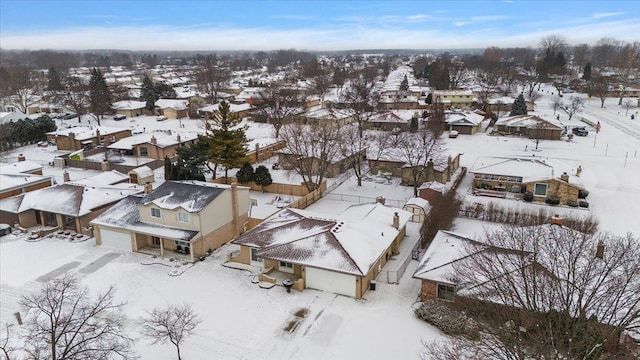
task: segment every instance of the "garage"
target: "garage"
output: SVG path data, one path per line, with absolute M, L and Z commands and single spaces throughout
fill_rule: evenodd
M 356 297 L 356 280 L 355 276 L 311 267 L 306 267 L 306 287 L 343 295 L 352 297 Z
M 120 232 L 106 229 L 100 228 L 100 238 L 102 246 L 110 248 L 128 251 L 132 251 L 131 242 L 131 237 L 129 233 Z

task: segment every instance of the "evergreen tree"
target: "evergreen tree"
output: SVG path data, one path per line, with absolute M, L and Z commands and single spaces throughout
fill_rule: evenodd
M 89 87 L 90 107 L 98 122 L 98 126 L 100 123 L 100 118 L 111 109 L 111 94 L 106 84 L 106 80 L 100 70 L 96 68 L 93 68 L 89 82 Z
M 585 66 L 583 75 L 583 79 L 587 81 L 591 81 L 592 75 L 592 66 L 591 62 L 588 62 Z
M 214 124 L 207 123 L 208 136 L 209 140 L 209 161 L 225 167 L 225 177 L 228 177 L 228 169 L 240 167 L 243 164 L 248 161 L 246 145 L 247 141 L 244 128 L 232 129 L 240 123 L 240 120 L 231 116 L 228 103 L 224 101 L 220 104 L 219 109 L 214 118 Z
M 177 148 L 176 153 L 178 157 L 180 167 L 178 172 L 181 179 L 186 180 L 198 180 L 205 181 L 204 170 L 204 165 L 207 161 L 207 153 L 206 148 L 203 148 L 201 142 L 188 146 Z
M 142 85 L 140 96 L 140 100 L 146 102 L 146 108 L 151 111 L 155 105 L 155 103 L 158 99 L 155 88 L 153 82 L 149 76 L 145 74 Z
M 409 86 L 408 81 L 406 73 L 400 85 L 400 91 L 407 91 L 409 90 Z
M 59 91 L 64 90 L 64 86 L 63 86 L 59 72 L 52 66 L 51 66 L 48 71 L 47 75 L 48 79 L 47 90 L 55 92 Z
M 416 117 L 412 117 L 410 123 L 410 132 L 416 132 L 418 129 L 418 119 Z
M 558 52 L 556 55 L 554 62 L 554 68 L 564 70 L 566 63 L 566 61 L 563 52 Z M 557 73 L 560 70 L 556 70 Z
M 154 89 L 156 97 L 156 100 L 163 98 L 174 99 L 178 96 L 177 95 L 174 89 L 169 85 L 165 83 L 157 83 Z
M 273 183 L 272 178 L 269 171 L 265 166 L 261 165 L 256 168 L 253 181 L 258 185 L 260 185 L 264 192 L 264 187 L 269 185 Z
M 252 166 L 252 165 L 247 162 L 245 162 L 241 169 L 237 172 L 236 177 L 238 182 L 245 184 L 253 180 L 254 174 L 254 170 Z
M 164 176 L 165 180 L 171 180 L 170 177 L 172 172 L 172 168 L 173 166 L 168 156 L 165 156 L 164 163 Z
M 521 93 L 512 105 L 512 109 L 510 115 L 510 116 L 519 115 L 526 115 L 527 113 L 527 106 L 526 102 L 522 93 Z

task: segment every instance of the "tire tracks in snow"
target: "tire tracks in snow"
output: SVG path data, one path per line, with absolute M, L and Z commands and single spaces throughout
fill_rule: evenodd
M 597 120 L 604 124 L 609 125 L 621 131 L 626 134 L 631 136 L 640 141 L 640 130 L 636 129 L 633 127 L 625 125 L 617 121 L 599 114 L 591 110 L 585 110 L 584 113 Z

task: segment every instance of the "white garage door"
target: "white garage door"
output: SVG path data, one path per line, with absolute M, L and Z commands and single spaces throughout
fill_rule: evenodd
M 129 233 L 119 232 L 100 228 L 100 238 L 102 245 L 106 247 L 128 251 L 132 251 L 131 242 L 131 237 Z
M 315 268 L 307 267 L 306 270 L 306 286 L 311 288 L 348 296 L 352 297 L 356 297 L 356 281 L 355 276 Z

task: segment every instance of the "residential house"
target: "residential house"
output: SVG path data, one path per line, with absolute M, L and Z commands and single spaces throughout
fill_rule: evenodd
M 511 112 L 513 103 L 516 102 L 514 98 L 507 96 L 499 97 L 490 99 L 487 101 L 488 105 L 488 109 L 490 110 L 499 117 L 504 114 L 508 114 Z M 526 101 L 527 111 L 534 111 L 534 102 Z
M 39 189 L 0 200 L 0 223 L 18 224 L 25 228 L 37 226 L 56 227 L 82 233 L 89 225 L 90 221 L 123 198 L 141 191 L 140 187 L 130 184 L 123 184 L 108 186 L 94 186 L 71 183 L 65 183 L 58 185 Z
M 117 127 L 91 126 L 79 126 L 74 128 L 59 129 L 55 131 L 47 133 L 47 141 L 51 142 L 55 142 L 58 150 L 63 150 L 74 151 L 84 149 L 91 149 L 99 145 L 109 145 L 127 137 L 131 136 L 131 130 Z
M 5 124 L 11 122 L 15 122 L 21 119 L 24 119 L 28 116 L 20 112 L 0 112 L 0 125 Z
M 473 92 L 468 90 L 435 90 L 432 94 L 432 103 L 439 103 L 444 105 L 445 109 L 457 108 L 464 109 L 470 108 L 473 102 Z
M 323 160 L 320 154 L 314 156 L 310 156 L 293 153 L 290 149 L 286 148 L 276 152 L 278 156 L 278 163 L 281 168 L 287 170 L 294 169 L 297 165 L 301 163 L 305 164 L 303 168 L 310 169 L 314 174 L 318 174 L 320 168 L 326 168 L 324 176 L 331 178 L 336 177 L 351 168 L 351 164 L 357 161 L 364 161 L 366 154 L 366 150 L 363 150 L 358 153 L 352 154 L 343 153 L 339 152 L 329 159 Z
M 237 104 L 233 103 L 229 103 L 229 112 L 230 116 L 240 119 L 248 116 L 252 106 L 248 103 Z M 219 112 L 219 108 L 220 104 L 215 104 L 202 107 L 198 109 L 198 113 L 202 115 L 206 118 L 214 118 L 215 114 Z
M 307 111 L 304 115 L 305 120 L 308 122 L 320 122 L 338 127 L 342 127 L 348 124 L 353 123 L 354 120 L 351 114 L 347 111 L 339 109 L 331 108 L 318 108 Z
M 170 130 L 158 130 L 151 132 L 146 132 L 123 139 L 108 146 L 108 149 L 114 150 L 119 152 L 123 155 L 149 158 L 161 160 L 166 157 L 173 158 L 176 154 L 176 149 L 183 146 L 188 146 L 197 142 L 198 136 L 197 132 L 174 132 Z
M 457 131 L 459 134 L 472 135 L 476 134 L 481 127 L 481 124 L 485 117 L 474 112 L 468 111 L 464 112 L 456 112 L 446 113 L 445 121 L 450 131 Z
M 563 133 L 563 127 L 554 120 L 546 120 L 534 115 L 516 115 L 499 119 L 495 124 L 495 127 L 499 134 L 522 136 L 532 139 L 547 140 L 560 140 Z
M 577 180 L 582 171 L 581 163 L 574 161 L 535 157 L 528 158 L 518 157 L 479 157 L 469 171 L 473 176 L 472 190 L 474 194 L 499 197 L 521 197 L 526 192 L 533 194 L 533 201 L 543 202 L 549 199 L 559 199 L 560 204 L 577 203 L 579 199 L 579 194 L 583 187 Z
M 375 114 L 367 119 L 366 128 L 376 130 L 390 131 L 394 131 L 398 132 L 403 131 L 409 131 L 412 117 L 415 116 L 416 120 L 416 127 L 417 125 L 417 117 L 415 114 L 409 113 L 410 117 L 407 118 L 406 116 L 402 117 L 398 113 L 390 111 L 387 111 Z M 400 114 L 405 114 L 408 112 L 404 112 Z
M 36 175 L 30 174 L 10 173 L 6 173 L 0 168 L 0 199 L 4 199 L 13 196 L 47 187 L 51 186 L 53 182 L 53 178 L 49 176 Z
M 249 188 L 233 185 L 226 185 L 195 181 L 167 181 L 151 191 L 151 184 L 146 185 L 146 195 L 129 196 L 92 221 L 97 245 L 128 251 L 137 252 L 141 251 L 155 253 L 163 257 L 173 256 L 176 252 L 187 255 L 190 261 L 194 261 L 214 249 L 218 248 L 243 232 L 248 221 L 248 214 L 250 206 Z
M 460 153 L 454 157 L 448 156 L 446 162 L 436 164 L 433 160 L 428 160 L 426 166 L 419 165 L 415 167 L 419 168 L 419 175 L 417 178 L 417 184 L 420 185 L 425 182 L 436 181 L 443 184 L 449 182 L 452 178 L 453 174 L 459 169 Z M 401 169 L 402 184 L 408 186 L 413 186 L 416 179 L 414 179 L 414 168 L 405 164 Z
M 303 284 L 302 288 L 311 288 L 361 299 L 369 289 L 371 284 L 390 258 L 399 253 L 399 247 L 406 233 L 406 224 L 413 214 L 400 209 L 386 206 L 379 203 L 353 205 L 338 215 L 322 214 L 309 211 L 293 209 L 285 209 L 274 215 L 236 239 L 231 243 L 240 245 L 240 250 L 231 256 L 231 261 L 260 267 L 264 273 L 271 274 L 278 272 L 287 277 Z
M 533 264 L 532 253 L 491 247 L 463 235 L 448 231 L 439 230 L 421 259 L 413 278 L 421 280 L 420 301 L 424 301 L 437 299 L 449 301 L 454 301 L 459 292 L 463 293 L 466 289 L 481 285 L 484 279 L 477 279 L 477 283 L 466 283 L 462 284 L 456 275 L 456 267 L 464 258 L 488 251 L 495 253 L 496 257 L 500 256 L 507 257 L 530 257 L 530 261 L 524 261 L 528 266 Z M 500 264 L 517 264 L 517 261 L 510 262 L 506 261 Z
M 151 113 L 146 110 L 146 101 L 122 100 L 124 101 L 119 101 L 112 104 L 111 108 L 116 111 L 117 114 L 124 115 L 130 118 L 142 115 L 147 115 Z
M 157 114 L 165 116 L 169 119 L 178 119 L 188 117 L 189 113 L 189 100 L 169 99 L 159 99 L 154 104 Z
M 132 183 L 143 185 L 149 183 L 154 182 L 154 173 L 152 169 L 147 166 L 142 166 L 131 170 L 128 173 L 128 180 Z

